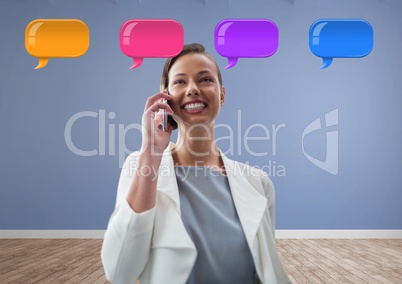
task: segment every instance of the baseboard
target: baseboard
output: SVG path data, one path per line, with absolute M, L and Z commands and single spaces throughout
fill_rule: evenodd
M 402 230 L 276 230 L 276 239 L 315 239 L 319 238 L 322 239 L 370 239 L 374 238 L 383 239 L 402 239 Z
M 11 238 L 54 238 L 56 239 L 61 238 L 63 239 L 74 238 L 103 239 L 105 232 L 105 230 L 0 230 L 0 239 Z
M 402 239 L 402 230 L 276 230 L 276 238 L 279 239 L 315 239 L 319 238 L 328 239 L 369 239 L 373 238 L 386 239 Z M 104 238 L 105 230 L 0 230 L 0 239 L 11 238 L 77 238 L 100 239 Z

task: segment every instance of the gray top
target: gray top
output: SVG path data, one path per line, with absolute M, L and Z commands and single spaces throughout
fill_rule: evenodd
M 186 229 L 197 249 L 197 260 L 186 284 L 234 284 L 238 283 L 245 284 L 251 284 L 255 282 L 255 272 L 253 259 L 233 201 L 227 176 L 220 172 L 207 167 L 187 166 L 175 166 L 176 175 L 179 191 L 182 219 Z

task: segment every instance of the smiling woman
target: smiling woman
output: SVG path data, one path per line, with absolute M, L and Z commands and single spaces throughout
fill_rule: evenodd
M 206 87 L 217 86 L 218 84 L 221 88 L 222 99 L 221 106 L 224 103 L 225 89 L 222 85 L 222 77 L 218 66 L 212 56 L 205 52 L 205 48 L 199 44 L 194 44 L 190 45 L 187 45 L 182 51 L 179 56 L 174 57 L 167 60 L 163 69 L 160 91 L 169 90 L 170 94 L 178 93 L 191 83 L 192 85 L 191 78 L 187 77 L 191 74 L 182 73 L 179 68 L 186 64 L 189 68 L 194 68 L 194 65 L 188 65 L 188 63 L 192 58 L 197 57 L 199 66 L 197 67 L 200 68 L 205 67 L 205 70 L 199 70 L 196 75 L 195 82 L 199 82 L 194 86 Z M 207 106 L 205 102 L 199 99 L 195 99 L 184 103 L 183 108 L 185 104 L 196 103 L 203 104 L 204 107 Z M 177 124 L 173 119 L 169 121 L 172 123 L 173 129 L 177 129 Z M 186 110 L 190 111 L 189 107 L 196 108 L 196 105 L 186 106 Z M 197 108 L 203 109 L 203 107 L 197 104 Z M 174 63 L 180 58 L 179 64 Z
M 134 152 L 126 160 L 122 170 L 119 182 L 115 210 L 110 218 L 102 249 L 102 259 L 106 276 L 112 283 L 134 283 L 137 279 L 142 283 L 170 283 L 181 284 L 212 283 L 217 284 L 290 283 L 275 247 L 275 192 L 271 181 L 265 172 L 227 158 L 216 145 L 214 131 L 215 121 L 225 100 L 225 92 L 220 71 L 215 61 L 200 44 L 185 45 L 180 55 L 167 60 L 163 70 L 160 92 L 148 98 L 142 119 L 143 126 L 141 151 Z M 173 119 L 165 130 L 157 126 L 162 122 L 163 117 L 161 109 L 167 111 Z M 176 144 L 169 142 L 174 128 L 179 130 Z M 245 170 L 237 171 L 241 167 Z
M 205 126 L 213 133 L 213 127 L 215 120 L 218 115 L 220 108 L 224 103 L 225 97 L 225 89 L 218 80 L 217 70 L 216 66 L 210 59 L 203 55 L 198 53 L 191 53 L 181 57 L 171 68 L 169 72 L 169 83 L 167 87 L 172 96 L 171 105 L 175 114 L 181 118 L 184 124 L 185 128 L 199 123 L 200 125 Z

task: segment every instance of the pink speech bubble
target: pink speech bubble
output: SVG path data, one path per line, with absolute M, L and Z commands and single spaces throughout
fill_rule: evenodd
M 134 61 L 130 69 L 137 68 L 142 64 L 144 58 L 154 58 L 173 57 L 179 54 L 183 48 L 184 44 L 184 30 L 180 23 L 172 19 L 130 19 L 121 26 L 120 33 L 120 47 L 123 53 L 129 57 L 132 57 Z

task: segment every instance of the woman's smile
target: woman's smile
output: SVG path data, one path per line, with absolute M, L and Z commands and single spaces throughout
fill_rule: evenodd
M 193 101 L 189 101 L 184 104 L 183 104 L 181 108 L 183 109 L 185 113 L 190 114 L 197 114 L 203 112 L 208 105 L 204 102 L 200 100 L 191 100 Z

